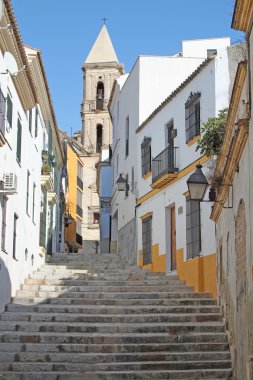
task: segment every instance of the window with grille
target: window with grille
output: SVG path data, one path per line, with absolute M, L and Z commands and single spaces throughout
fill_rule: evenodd
M 125 156 L 127 157 L 129 154 L 129 117 L 126 118 L 125 129 Z
M 38 135 L 38 119 L 39 113 L 37 108 L 36 107 L 35 114 L 35 139 Z
M 142 171 L 142 176 L 143 176 L 149 172 L 151 171 L 151 138 L 147 137 L 144 137 L 144 139 L 141 145 L 141 153 Z
M 78 188 L 77 190 L 77 200 L 76 211 L 77 215 L 81 217 L 81 219 L 83 215 L 82 202 L 82 193 Z
M 7 224 L 6 220 L 7 202 L 7 198 L 3 196 L 1 204 L 2 212 L 2 220 L 1 237 L 1 248 L 4 252 L 6 248 L 6 230 Z
M 32 135 L 32 109 L 29 109 L 29 131 Z
M 16 258 L 16 254 L 17 240 L 17 222 L 18 218 L 17 214 L 14 214 L 14 218 L 13 235 L 13 258 L 17 259 Z
M 200 202 L 195 200 L 191 200 L 190 198 L 187 198 L 186 203 L 186 232 L 187 254 L 187 259 L 199 256 L 201 249 L 201 227 L 200 206 Z
M 22 126 L 20 121 L 18 118 L 17 125 L 17 146 L 16 157 L 19 163 L 20 161 L 21 163 L 21 150 L 22 134 Z
M 13 108 L 13 104 L 11 98 L 9 94 L 7 94 L 7 120 L 10 127 L 12 127 L 12 122 Z
M 81 219 L 80 221 L 77 217 L 76 222 L 76 242 L 81 245 L 82 245 L 82 224 Z
M 150 216 L 142 221 L 142 240 L 143 260 L 143 265 L 149 264 L 152 263 L 152 216 Z
M 29 216 L 29 195 L 30 179 L 30 173 L 31 172 L 27 171 L 27 184 L 26 199 L 26 212 Z
M 77 185 L 82 191 L 83 189 L 83 168 L 82 164 L 78 161 L 77 162 Z
M 35 199 L 36 189 L 36 185 L 37 184 L 33 183 L 33 198 L 32 213 L 32 219 L 35 224 Z
M 185 122 L 186 138 L 186 142 L 187 142 L 196 136 L 200 134 L 200 98 L 201 94 L 199 92 L 195 93 L 191 93 L 186 103 L 185 104 Z

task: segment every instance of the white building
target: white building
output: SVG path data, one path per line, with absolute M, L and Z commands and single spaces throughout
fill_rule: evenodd
M 196 291 L 207 291 L 216 296 L 216 261 L 215 224 L 209 219 L 212 203 L 206 202 L 190 201 L 187 180 L 198 164 L 203 164 L 205 174 L 210 172 L 210 163 L 206 156 L 202 156 L 196 149 L 197 143 L 201 134 L 201 125 L 207 122 L 208 118 L 217 116 L 220 110 L 227 108 L 229 101 L 230 75 L 229 66 L 234 74 L 234 58 L 237 47 L 229 47 L 225 45 L 230 41 L 224 39 L 222 48 L 218 47 L 214 56 L 208 58 L 165 99 L 137 129 L 137 172 L 138 196 L 136 213 L 138 252 L 138 264 L 154 271 L 161 271 L 168 272 L 176 269 L 179 277 L 194 287 Z M 205 44 L 208 48 L 208 39 Z
M 47 121 L 42 100 L 48 96 L 45 74 L 41 69 L 39 76 L 29 64 L 24 46 L 21 39 L 12 7 L 10 2 L 5 2 L 4 13 L 2 20 L 2 26 L 11 25 L 12 30 L 2 30 L 0 38 L 0 102 L 1 106 L 0 121 L 0 179 L 1 183 L 0 198 L 1 205 L 0 214 L 0 224 L 1 228 L 0 241 L 0 310 L 3 310 L 5 304 L 9 302 L 11 297 L 29 275 L 45 262 L 46 243 L 49 238 L 49 233 L 51 226 L 55 230 L 59 213 L 55 209 L 50 223 L 48 213 L 50 204 L 55 196 L 53 186 L 52 175 L 41 176 L 42 160 L 42 152 L 50 138 Z M 41 199 L 43 192 L 41 181 L 46 184 L 46 202 L 44 207 L 45 229 L 41 228 Z M 45 247 L 39 250 L 40 234 L 42 229 L 45 233 Z M 60 248 L 58 239 L 55 235 L 55 240 L 49 253 Z M 57 172 L 62 170 L 62 160 L 57 168 Z M 46 111 L 52 116 L 52 108 Z M 17 70 L 12 71 L 17 63 Z
M 213 54 L 215 48 L 229 45 L 229 38 L 209 40 L 184 41 L 182 53 L 169 57 L 157 57 L 141 56 L 137 60 L 129 75 L 121 76 L 116 83 L 109 104 L 113 125 L 113 155 L 112 159 L 113 173 L 112 222 L 112 245 L 128 262 L 137 263 L 136 228 L 137 201 L 143 192 L 151 190 L 148 182 L 144 184 L 145 189 L 139 188 L 139 184 L 136 180 L 140 168 L 137 162 L 138 154 L 140 148 L 137 144 L 136 130 L 159 104 L 183 82 L 206 58 L 208 54 Z M 121 172 L 129 185 L 129 190 L 123 194 L 117 191 L 115 184 Z M 162 135 L 156 134 L 156 150 L 158 154 L 165 145 L 165 130 L 163 125 Z

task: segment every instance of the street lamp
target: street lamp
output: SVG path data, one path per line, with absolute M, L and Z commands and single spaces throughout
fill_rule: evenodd
M 124 191 L 126 190 L 127 182 L 125 178 L 123 178 L 122 174 L 120 174 L 118 180 L 117 178 L 116 184 L 119 192 L 120 191 Z
M 189 190 L 190 198 L 192 200 L 203 201 L 204 197 L 204 196 L 209 185 L 207 179 L 203 173 L 202 170 L 202 165 L 198 164 L 194 173 L 189 177 L 187 181 L 187 185 Z
M 73 216 L 72 218 L 71 214 L 67 213 L 69 214 L 65 215 L 64 222 L 65 220 L 65 227 L 68 227 L 70 223 L 71 225 L 73 221 Z

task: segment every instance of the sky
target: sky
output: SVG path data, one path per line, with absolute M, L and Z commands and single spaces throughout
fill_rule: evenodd
M 14 10 L 24 44 L 41 49 L 57 120 L 58 127 L 69 134 L 81 128 L 80 106 L 82 101 L 83 81 L 81 68 L 103 25 L 103 17 L 107 18 L 106 25 L 120 63 L 124 63 L 125 71 L 129 73 L 138 55 L 173 55 L 181 51 L 181 40 L 230 36 L 232 44 L 245 38 L 242 33 L 231 29 L 231 23 L 234 5 L 234 0 L 131 0 L 121 2 L 114 0 L 12 0 Z

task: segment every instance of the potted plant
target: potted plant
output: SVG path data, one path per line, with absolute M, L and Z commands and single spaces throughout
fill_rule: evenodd
M 48 164 L 43 164 L 41 170 L 42 175 L 49 175 L 47 174 L 51 173 L 51 166 Z

